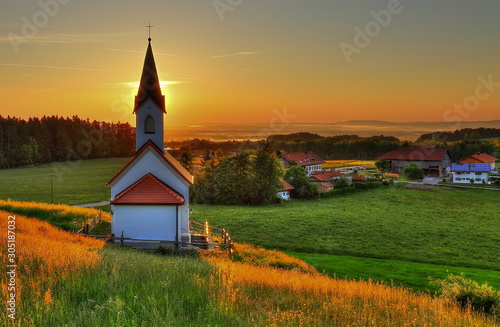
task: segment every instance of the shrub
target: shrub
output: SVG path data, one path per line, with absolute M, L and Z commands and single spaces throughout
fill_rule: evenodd
M 362 190 L 365 189 L 371 189 L 375 188 L 380 187 L 383 185 L 383 182 L 379 181 L 369 181 L 371 182 L 360 183 L 356 183 L 354 184 L 356 189 Z
M 470 279 L 465 278 L 463 274 L 457 275 L 450 274 L 447 278 L 443 280 L 439 279 L 435 280 L 431 280 L 431 284 L 441 287 L 440 293 L 442 298 L 458 303 L 462 308 L 466 308 L 470 307 L 474 310 L 494 315 L 498 318 L 500 318 L 500 292 L 492 289 L 487 283 L 480 285 L 476 282 Z
M 409 178 L 414 179 L 421 179 L 424 177 L 424 173 L 422 169 L 420 167 L 413 163 L 410 163 L 403 168 L 403 175 Z
M 351 186 L 349 187 L 348 187 L 340 189 L 335 189 L 327 192 L 321 193 L 321 197 L 326 198 L 342 195 L 354 193 L 356 192 L 356 188 L 355 186 Z

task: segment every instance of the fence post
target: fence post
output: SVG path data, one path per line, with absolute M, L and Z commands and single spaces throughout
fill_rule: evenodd
M 204 223 L 204 234 L 205 236 L 209 236 L 210 235 L 209 228 L 209 223 L 210 222 L 206 221 Z
M 122 230 L 121 234 L 120 243 L 121 243 L 121 247 L 124 247 L 124 243 L 123 236 L 124 238 L 123 232 Z

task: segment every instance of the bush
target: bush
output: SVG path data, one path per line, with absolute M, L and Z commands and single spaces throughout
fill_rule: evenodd
M 379 181 L 369 181 L 371 182 L 359 183 L 354 183 L 356 189 L 361 190 L 366 189 L 370 189 L 377 188 L 383 186 L 383 182 Z
M 420 167 L 413 163 L 410 163 L 403 168 L 403 175 L 409 178 L 414 179 L 421 179 L 424 177 L 424 173 L 422 169 Z
M 431 284 L 441 287 L 440 293 L 442 298 L 458 303 L 462 308 L 466 308 L 470 307 L 474 310 L 493 315 L 500 319 L 500 292 L 492 289 L 487 283 L 480 285 L 476 282 L 470 279 L 465 278 L 463 274 L 457 275 L 450 274 L 447 278 L 443 280 L 439 279 L 435 280 L 431 280 Z
M 348 187 L 340 189 L 335 189 L 327 192 L 321 193 L 321 197 L 326 198 L 342 195 L 354 193 L 356 192 L 356 188 L 357 187 L 351 186 L 349 187 Z

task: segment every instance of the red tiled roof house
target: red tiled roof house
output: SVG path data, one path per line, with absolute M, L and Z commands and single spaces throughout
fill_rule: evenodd
M 297 165 L 304 168 L 309 176 L 313 171 L 317 171 L 322 170 L 322 165 L 325 161 L 311 151 L 306 152 L 290 153 L 284 153 L 279 156 L 280 161 L 282 162 L 285 169 L 289 168 L 293 165 Z
M 451 163 L 451 157 L 447 149 L 436 148 L 434 147 L 421 146 L 419 147 L 406 147 L 395 149 L 376 158 L 379 159 L 385 159 L 391 161 L 391 170 L 398 173 L 401 173 L 403 167 L 410 163 L 413 163 L 423 169 L 426 175 L 436 177 L 442 176 L 450 171 Z
M 479 164 L 489 164 L 492 170 L 495 169 L 495 163 L 498 159 L 486 153 L 476 153 L 474 154 L 469 156 L 461 160 L 460 159 L 460 163 Z
M 190 242 L 189 225 L 189 188 L 193 182 L 193 178 L 179 163 L 174 157 L 164 150 L 164 140 L 163 117 L 166 112 L 164 98 L 162 94 L 150 42 L 149 41 L 138 93 L 135 99 L 134 113 L 136 117 L 136 155 L 107 183 L 111 189 L 112 233 L 119 237 L 130 238 L 138 241 L 128 241 L 129 245 L 137 247 L 158 247 L 163 241 L 166 246 L 181 241 Z M 145 240 L 156 240 L 151 242 Z
M 294 188 L 294 187 L 285 181 L 286 180 L 281 179 L 282 185 L 283 183 L 282 189 L 278 190 L 278 196 L 283 199 L 285 200 L 289 200 L 290 198 L 290 191 L 296 188 Z

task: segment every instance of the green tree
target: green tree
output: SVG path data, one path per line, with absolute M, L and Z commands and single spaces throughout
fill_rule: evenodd
M 187 170 L 191 173 L 192 173 L 192 160 L 193 160 L 192 156 L 189 152 L 185 151 L 181 154 L 179 161 L 180 164 Z
M 344 176 L 341 176 L 341 177 L 335 180 L 334 183 L 334 188 L 336 189 L 340 189 L 345 188 L 350 186 L 349 180 Z
M 403 175 L 411 179 L 421 179 L 424 177 L 424 173 L 422 168 L 413 163 L 409 163 L 411 164 L 407 164 L 403 169 Z
M 310 182 L 307 174 L 303 168 L 298 166 L 291 166 L 286 172 L 284 178 L 288 183 L 295 188 L 291 191 L 291 198 L 305 199 L 312 198 L 318 196 L 318 186 L 315 184 Z
M 391 163 L 389 160 L 383 159 L 379 159 L 374 162 L 375 166 L 379 171 L 383 172 L 387 172 L 391 167 Z
M 253 180 L 251 194 L 251 204 L 268 204 L 278 202 L 279 198 L 277 193 L 282 187 L 281 178 L 283 175 L 283 169 L 279 160 L 271 148 L 269 143 L 265 143 L 258 152 L 252 162 Z
M 214 187 L 216 204 L 246 204 L 250 203 L 250 196 L 249 191 L 252 186 L 250 154 L 243 152 L 241 153 L 224 159 L 214 168 L 212 182 Z

